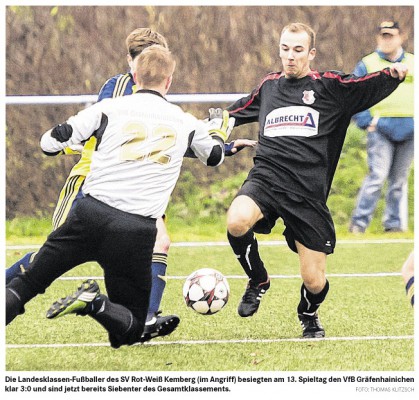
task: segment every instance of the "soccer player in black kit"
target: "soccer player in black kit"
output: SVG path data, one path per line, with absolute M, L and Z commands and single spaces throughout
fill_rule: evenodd
M 298 254 L 302 279 L 301 296 L 297 309 L 298 318 L 302 326 L 304 338 L 321 338 L 326 334 L 319 320 L 318 309 L 326 297 L 329 287 L 326 277 L 326 257 L 334 251 L 336 239 L 333 221 L 326 203 L 349 123 L 353 115 L 374 105 L 389 95 L 405 77 L 407 69 L 403 64 L 395 64 L 391 67 L 362 77 L 331 71 L 321 73 L 310 68 L 310 63 L 315 57 L 315 33 L 308 25 L 293 22 L 283 29 L 280 40 L 280 56 L 283 66 L 282 72 L 268 74 L 251 93 L 228 107 L 230 115 L 235 118 L 235 126 L 253 122 L 259 122 L 259 140 L 253 167 L 227 212 L 227 236 L 232 248 L 249 279 L 248 285 L 238 308 L 239 316 L 250 317 L 258 310 L 261 298 L 270 287 L 270 279 L 259 254 L 257 241 L 254 233 L 270 233 L 278 218 L 282 218 L 286 228 L 283 233 L 290 249 Z

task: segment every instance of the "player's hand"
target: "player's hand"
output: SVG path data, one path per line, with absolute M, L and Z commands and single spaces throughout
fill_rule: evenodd
M 209 120 L 217 119 L 222 119 L 223 117 L 223 109 L 221 108 L 210 108 L 208 112 L 209 112 Z
M 207 123 L 207 127 L 208 131 L 211 136 L 215 136 L 221 138 L 224 142 L 228 139 L 233 129 L 235 122 L 235 118 L 231 117 L 231 119 L 227 110 L 223 110 L 220 108 L 215 109 L 211 108 L 209 111 L 209 120 Z
M 257 141 L 256 140 L 244 139 L 237 139 L 233 141 L 225 144 L 225 155 L 227 156 L 231 156 L 237 153 L 246 147 L 250 147 L 253 148 L 257 145 Z
M 390 73 L 393 78 L 397 78 L 400 80 L 406 79 L 405 78 L 407 74 L 408 70 L 408 69 L 406 65 L 402 63 L 394 63 L 390 68 Z

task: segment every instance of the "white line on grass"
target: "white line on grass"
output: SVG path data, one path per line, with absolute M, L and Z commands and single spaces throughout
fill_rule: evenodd
M 327 274 L 327 277 L 341 277 L 345 278 L 372 277 L 397 277 L 402 276 L 400 272 L 389 273 L 381 272 L 376 273 L 357 273 L 349 274 L 351 273 L 331 274 Z M 102 280 L 105 278 L 102 276 L 89 277 L 85 276 L 70 276 L 66 277 L 59 277 L 58 280 L 68 280 L 66 281 L 93 279 L 98 280 Z M 270 275 L 270 279 L 299 279 L 302 277 L 299 275 Z M 248 277 L 244 275 L 226 275 L 226 279 L 248 279 Z M 166 276 L 167 279 L 172 280 L 183 280 L 187 278 L 187 276 Z
M 415 241 L 412 239 L 373 239 L 369 240 L 342 240 L 337 242 L 337 245 L 358 244 L 387 244 L 408 243 L 412 243 Z M 221 241 L 217 242 L 202 242 L 180 242 L 172 243 L 170 247 L 210 247 L 225 246 L 229 246 L 228 242 Z M 6 250 L 13 250 L 36 249 L 42 246 L 38 244 L 26 244 L 24 245 L 12 245 L 6 246 Z M 281 246 L 287 244 L 286 241 L 259 241 L 259 246 L 272 246 L 277 245 Z
M 405 336 L 375 336 L 341 337 L 329 337 L 317 339 L 290 338 L 276 339 L 248 339 L 226 340 L 190 340 L 168 341 L 159 341 L 149 342 L 142 344 L 136 344 L 139 346 L 149 346 L 172 345 L 194 345 L 217 344 L 237 344 L 260 343 L 310 342 L 315 341 L 327 341 L 331 342 L 340 341 L 362 341 L 385 340 L 414 340 L 414 335 L 407 335 Z M 108 347 L 110 343 L 67 343 L 65 344 L 15 344 L 17 345 L 7 344 L 5 348 L 12 349 L 17 349 L 56 348 L 81 347 Z

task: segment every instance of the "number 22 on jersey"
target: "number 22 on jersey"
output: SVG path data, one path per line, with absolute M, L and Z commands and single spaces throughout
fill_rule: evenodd
M 131 122 L 124 127 L 123 132 L 132 136 L 132 138 L 130 139 L 121 146 L 120 158 L 123 160 L 132 160 L 143 161 L 148 160 L 160 164 L 166 164 L 170 162 L 171 158 L 166 152 L 176 144 L 176 133 L 174 129 L 168 126 L 163 125 L 159 125 L 155 127 L 150 131 L 145 125 L 139 122 Z

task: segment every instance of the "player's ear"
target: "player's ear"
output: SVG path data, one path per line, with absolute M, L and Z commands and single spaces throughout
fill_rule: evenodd
M 128 64 L 131 69 L 133 68 L 133 60 L 130 54 L 128 52 L 127 56 L 127 60 Z
M 313 48 L 309 51 L 309 61 L 311 61 L 315 58 L 316 54 L 316 50 L 317 49 Z
M 139 89 L 140 86 L 139 83 L 137 79 L 137 72 L 135 71 L 133 71 L 133 77 L 134 81 Z
M 168 91 L 172 83 L 173 77 L 173 75 L 172 75 L 168 77 L 166 81 L 165 89 Z

